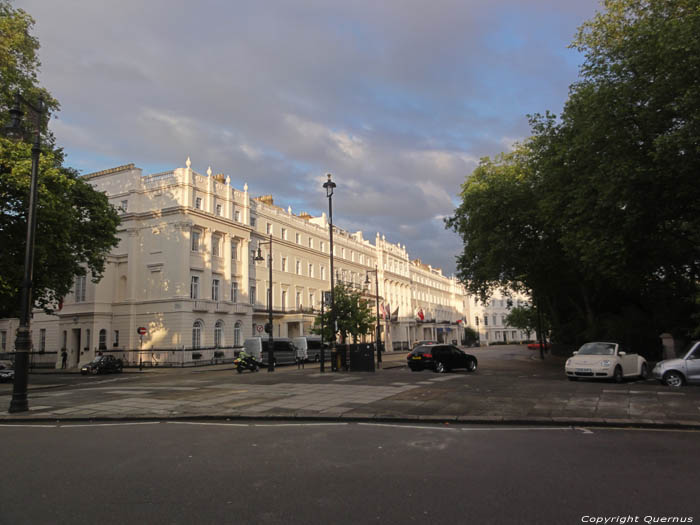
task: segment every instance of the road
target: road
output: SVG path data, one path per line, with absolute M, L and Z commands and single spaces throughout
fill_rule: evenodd
M 695 452 L 700 435 L 695 431 L 651 431 L 647 430 L 488 426 L 471 427 L 348 423 L 304 424 L 201 422 L 168 422 L 97 424 L 0 425 L 3 504 L 0 519 L 4 523 L 190 524 L 194 523 L 331 524 L 382 523 L 577 524 L 587 517 L 634 516 L 643 524 L 645 517 L 699 518 L 696 490 L 700 483 L 700 457 Z

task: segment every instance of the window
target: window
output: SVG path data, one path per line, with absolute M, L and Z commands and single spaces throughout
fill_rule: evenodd
M 237 240 L 232 239 L 231 242 L 231 260 L 238 260 L 238 252 L 239 244 Z
M 106 344 L 106 331 L 105 329 L 101 329 L 99 333 L 99 339 L 98 346 L 99 350 L 106 350 L 107 345 Z M 65 341 L 64 343 L 64 349 L 65 347 Z
M 484 317 L 484 325 L 487 326 L 488 326 L 488 317 L 486 314 Z
M 219 288 L 220 280 L 218 279 L 213 279 L 212 282 L 212 290 L 211 294 L 212 298 L 213 301 L 218 302 L 219 300 Z
M 309 263 L 308 268 L 308 273 L 309 277 L 313 277 L 314 276 L 313 269 L 313 264 Z
M 237 281 L 232 281 L 231 284 L 231 292 L 230 290 L 231 296 L 231 302 L 236 303 L 238 300 L 238 285 Z
M 281 228 L 281 237 L 283 240 L 287 240 L 287 229 L 285 228 Z
M 266 232 L 267 234 L 271 234 L 272 232 L 272 225 L 270 223 L 266 223 Z
M 497 325 L 497 317 L 494 313 L 493 318 L 493 324 L 494 326 Z
M 309 248 L 313 248 L 313 240 L 310 236 L 308 239 L 308 246 Z
M 239 209 L 234 212 L 234 218 L 236 222 L 240 222 L 241 221 L 241 217 Z
M 202 200 L 200 197 L 196 197 L 195 200 L 195 208 L 197 209 L 201 209 L 202 207 Z
M 287 258 L 285 257 L 284 256 L 281 260 L 281 270 L 283 271 L 287 271 Z
M 192 276 L 191 279 L 191 291 L 190 295 L 191 299 L 198 299 L 198 298 L 199 276 Z
M 495 334 L 495 339 L 497 340 L 501 338 L 501 333 L 500 331 L 496 331 Z
M 324 249 L 324 243 L 322 240 L 320 243 L 320 251 L 322 252 L 326 251 Z
M 242 326 L 240 321 L 237 321 L 234 326 L 234 346 L 238 347 L 241 346 L 241 328 Z
M 217 204 L 216 207 L 216 215 L 221 216 L 222 214 L 222 206 L 221 204 Z
M 475 316 L 475 323 L 478 327 L 479 323 L 479 317 L 477 316 Z
M 3 330 L 4 331 L 0 331 L 0 348 L 4 351 L 6 350 L 7 346 L 7 332 Z
M 256 218 L 254 217 L 250 217 L 250 223 L 251 227 L 255 227 L 256 225 Z
M 201 234 L 202 233 L 197 230 L 193 229 L 191 232 L 191 250 L 195 252 L 199 252 Z
M 122 212 L 126 213 L 128 208 L 128 200 L 122 200 L 121 203 L 120 207 Z
M 301 244 L 301 235 L 298 233 L 295 234 L 295 239 L 297 244 Z
M 326 267 L 322 266 L 320 268 L 321 275 L 321 279 L 324 280 L 326 279 L 325 272 L 325 268 Z
M 213 235 L 212 238 L 212 255 L 218 257 L 222 256 L 221 255 L 221 236 L 219 235 Z
M 218 320 L 215 325 L 214 332 L 214 346 L 218 348 L 222 346 L 223 325 L 223 321 L 219 320 Z
M 89 350 L 89 349 L 91 346 L 91 331 L 90 329 L 86 329 L 86 335 L 85 348 Z
M 44 352 L 46 348 L 46 329 L 40 329 L 40 333 L 39 350 L 40 352 Z M 89 345 L 89 339 L 88 341 L 88 347 Z M 5 333 L 4 331 L 3 334 Z
M 314 293 L 310 293 L 309 296 L 309 307 L 312 308 L 314 307 L 315 302 L 315 298 Z
M 256 296 L 256 286 L 252 285 L 254 286 L 250 286 L 249 296 L 250 300 L 250 304 L 255 304 Z
M 511 331 L 511 337 L 512 339 L 516 339 L 517 337 L 517 332 L 515 331 Z
M 504 327 L 506 324 L 506 315 L 502 315 L 501 318 L 501 322 Z
M 296 273 L 297 275 L 301 275 L 301 261 L 297 260 L 296 263 Z
M 192 349 L 196 349 L 200 348 L 201 344 L 201 340 L 202 322 L 198 320 L 194 322 L 192 330 Z
M 84 302 L 86 294 L 86 276 L 76 276 L 75 283 L 75 302 Z
M 286 308 L 287 302 L 287 292 L 286 290 L 282 290 L 281 295 L 281 305 L 283 312 Z
M 119 330 L 114 330 L 114 333 L 113 346 L 116 347 L 119 345 Z

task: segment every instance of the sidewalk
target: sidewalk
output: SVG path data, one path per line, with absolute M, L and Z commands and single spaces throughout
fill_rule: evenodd
M 328 365 L 322 374 L 318 364 L 308 364 L 302 371 L 292 367 L 280 367 L 273 373 L 261 372 L 237 374 L 230 364 L 193 368 L 167 368 L 105 376 L 73 377 L 60 384 L 61 371 L 47 388 L 30 390 L 30 411 L 22 414 L 0 413 L 0 422 L 108 421 L 177 419 L 347 421 L 423 422 L 458 424 L 510 424 L 588 426 L 619 426 L 700 429 L 700 389 L 694 386 L 673 390 L 652 381 L 628 381 L 621 384 L 591 381 L 568 382 L 563 373 L 563 358 L 549 356 L 543 361 L 533 352 L 516 346 L 464 349 L 478 357 L 479 367 L 475 373 L 460 371 L 454 373 L 410 372 L 406 366 L 406 352 L 383 354 L 382 369 L 375 372 L 331 372 Z M 9 407 L 9 395 L 5 393 L 0 399 Z

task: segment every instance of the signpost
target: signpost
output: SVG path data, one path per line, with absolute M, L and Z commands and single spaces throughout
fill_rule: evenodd
M 143 327 L 138 327 L 137 330 L 137 334 L 139 335 L 140 339 L 140 350 L 142 350 L 143 338 L 144 335 L 147 334 L 147 328 Z

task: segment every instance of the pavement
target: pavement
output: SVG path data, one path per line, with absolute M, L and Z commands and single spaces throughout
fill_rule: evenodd
M 0 423 L 75 421 L 173 420 L 272 420 L 401 422 L 406 423 L 541 425 L 588 427 L 599 426 L 700 429 L 700 388 L 693 386 L 671 389 L 652 380 L 630 380 L 620 384 L 597 381 L 568 382 L 563 372 L 565 358 L 547 355 L 545 360 L 523 346 L 510 345 L 464 349 L 478 357 L 479 367 L 476 372 L 457 371 L 452 373 L 412 372 L 407 368 L 405 352 L 385 354 L 382 369 L 372 372 L 320 372 L 318 365 L 307 365 L 302 371 L 292 367 L 278 367 L 276 371 L 236 374 L 231 364 L 192 368 L 154 369 L 128 369 L 120 375 L 81 376 L 70 370 L 47 371 L 30 375 L 29 412 L 16 414 L 0 413 Z M 0 406 L 9 406 L 12 385 L 0 385 Z

